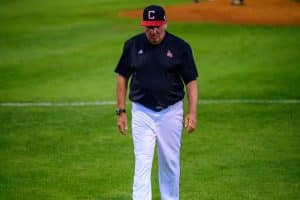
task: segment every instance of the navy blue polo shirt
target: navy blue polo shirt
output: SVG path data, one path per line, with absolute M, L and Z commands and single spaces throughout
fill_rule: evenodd
M 185 94 L 184 91 L 184 84 L 187 84 L 197 78 L 198 74 L 192 53 L 191 47 L 183 40 L 167 32 L 163 40 L 160 44 L 156 45 L 151 44 L 144 33 L 135 36 L 125 42 L 122 55 L 115 69 L 115 72 L 129 79 L 131 78 L 130 84 L 129 100 L 139 103 L 155 111 L 159 111 L 183 99 Z

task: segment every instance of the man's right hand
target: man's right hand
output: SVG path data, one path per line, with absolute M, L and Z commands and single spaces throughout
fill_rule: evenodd
M 128 129 L 128 126 L 127 117 L 126 113 L 122 113 L 118 116 L 118 120 L 117 122 L 118 128 L 121 134 L 125 135 Z

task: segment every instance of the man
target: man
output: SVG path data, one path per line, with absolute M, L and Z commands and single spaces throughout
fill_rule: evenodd
M 183 40 L 171 34 L 166 31 L 167 23 L 164 9 L 160 6 L 152 5 L 144 8 L 143 19 L 141 25 L 145 27 L 145 32 L 127 40 L 124 46 L 123 52 L 115 71 L 117 74 L 117 103 L 118 127 L 121 133 L 125 135 L 127 128 L 126 103 L 127 83 L 131 77 L 129 98 L 132 102 L 132 133 L 134 146 L 135 164 L 133 190 L 133 200 L 151 200 L 152 196 L 151 191 L 151 170 L 155 145 L 157 145 L 159 164 L 159 179 L 161 199 L 166 200 L 179 200 L 180 153 L 181 137 L 183 126 L 183 111 L 184 85 L 186 85 L 188 97 L 189 108 L 185 121 L 185 126 L 190 134 L 196 127 L 196 117 L 198 96 L 196 79 L 198 75 L 190 46 Z

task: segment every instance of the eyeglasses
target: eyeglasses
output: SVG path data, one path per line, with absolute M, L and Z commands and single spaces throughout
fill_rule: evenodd
M 151 33 L 149 32 L 154 32 L 159 33 L 163 31 L 164 30 L 164 26 L 163 25 L 161 26 L 147 26 L 145 27 L 145 31 Z
M 161 27 L 159 26 L 146 26 L 146 29 L 155 29 L 155 28 L 159 29 Z

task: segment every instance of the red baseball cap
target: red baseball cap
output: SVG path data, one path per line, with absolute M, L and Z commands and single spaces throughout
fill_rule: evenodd
M 141 23 L 142 26 L 160 26 L 166 23 L 166 20 L 165 11 L 163 8 L 163 7 L 155 5 L 150 5 L 144 9 L 143 16 L 143 20 Z

